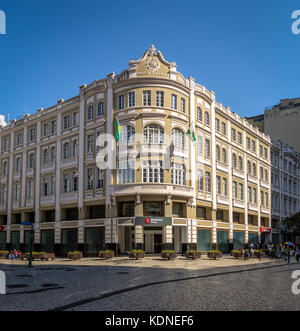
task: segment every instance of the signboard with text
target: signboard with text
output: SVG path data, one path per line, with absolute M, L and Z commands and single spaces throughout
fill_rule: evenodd
M 261 233 L 271 233 L 271 228 L 267 228 L 261 227 L 260 230 Z
M 172 225 L 172 218 L 166 217 L 161 217 L 157 216 L 159 217 L 136 217 L 135 221 L 135 225 L 152 226 L 163 226 Z

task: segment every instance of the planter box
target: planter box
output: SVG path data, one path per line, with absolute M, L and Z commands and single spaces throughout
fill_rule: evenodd
M 210 252 L 207 253 L 208 258 L 216 260 L 216 259 L 221 258 L 222 258 L 223 254 L 222 252 L 218 253 Z
M 38 259 L 42 261 L 47 260 L 52 260 L 52 262 L 55 258 L 55 254 L 53 253 L 46 253 L 42 254 L 36 254 L 34 257 L 34 259 Z
M 145 258 L 145 252 L 130 252 L 129 254 L 129 258 L 136 259 L 136 260 L 140 259 Z
M 176 258 L 177 258 L 177 253 L 175 252 L 170 253 L 164 252 L 162 252 L 161 255 L 161 257 L 165 259 L 172 260 Z
M 9 254 L 9 252 L 4 252 L 6 253 L 3 252 L 1 253 L 0 254 L 0 258 L 4 258 L 7 259 Z
M 201 252 L 186 252 L 185 255 L 186 258 L 192 259 L 195 260 L 193 259 L 197 259 L 201 258 Z
M 81 251 L 80 253 L 69 253 L 68 256 L 69 259 L 74 260 L 82 259 L 83 255 Z
M 112 252 L 99 252 L 99 257 L 105 259 L 110 259 L 114 257 L 115 257 L 115 255 L 114 251 L 110 251 Z
M 231 256 L 232 256 L 237 259 L 241 258 L 241 252 L 231 252 Z

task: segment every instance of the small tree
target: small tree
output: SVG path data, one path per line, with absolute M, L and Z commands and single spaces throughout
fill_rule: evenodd
M 286 218 L 283 222 L 284 225 L 289 229 L 290 229 L 295 236 L 300 236 L 300 212 L 298 212 L 298 213 L 290 217 Z

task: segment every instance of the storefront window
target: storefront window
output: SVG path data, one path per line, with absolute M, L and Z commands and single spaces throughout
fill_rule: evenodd
M 243 247 L 245 242 L 244 243 L 244 239 L 245 237 L 243 232 L 234 232 L 234 250 L 239 250 Z
M 217 233 L 218 250 L 219 250 L 224 253 L 229 253 L 228 236 L 228 231 L 222 231 L 218 230 Z
M 62 253 L 65 255 L 67 255 L 69 251 L 75 251 L 77 250 L 78 236 L 78 230 L 76 229 L 65 229 L 63 230 L 62 231 Z
M 54 252 L 54 230 L 45 230 L 41 231 L 41 248 L 43 252 L 47 252 L 52 253 Z
M 11 243 L 12 249 L 19 249 L 20 247 L 20 232 L 18 231 L 12 231 L 11 234 Z
M 133 217 L 135 213 L 135 204 L 132 202 L 122 202 L 121 204 L 120 202 L 119 213 L 120 217 Z
M 254 243 L 252 244 L 257 244 L 258 242 L 258 234 L 256 233 L 249 233 L 248 237 L 249 239 L 249 244 Z
M 144 203 L 144 212 L 145 216 L 163 216 L 163 208 L 162 203 L 149 202 L 145 202 L 147 203 Z
M 174 216 L 179 217 L 183 217 L 183 205 L 180 203 L 173 203 L 172 210 L 173 217 Z
M 6 248 L 6 232 L 0 232 L 0 250 L 5 250 Z
M 202 252 L 209 251 L 211 248 L 211 230 L 205 230 L 199 229 L 198 232 L 198 251 Z
M 104 228 L 87 228 L 85 231 L 85 235 L 86 251 L 89 256 L 97 256 L 98 252 L 104 248 L 105 241 L 104 240 Z

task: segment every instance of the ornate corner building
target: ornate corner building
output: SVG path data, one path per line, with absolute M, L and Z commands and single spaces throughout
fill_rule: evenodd
M 104 79 L 95 81 L 88 86 L 82 85 L 77 96 L 68 100 L 59 100 L 56 105 L 47 109 L 39 109 L 34 115 L 25 115 L 0 129 L 1 160 L 0 195 L 0 222 L 4 231 L 0 232 L 0 249 L 29 248 L 30 229 L 22 222 L 34 222 L 34 250 L 51 251 L 63 255 L 72 250 L 81 250 L 91 257 L 104 247 L 115 249 L 122 253 L 135 248 L 142 248 L 149 253 L 158 253 L 164 248 L 172 248 L 179 252 L 188 248 L 195 248 L 202 252 L 216 247 L 225 252 L 249 242 L 272 240 L 271 223 L 271 187 L 270 138 L 226 107 L 216 101 L 215 93 L 196 83 L 192 77 L 186 78 L 177 71 L 176 63 L 166 61 L 162 54 L 152 46 L 138 61 L 129 61 L 129 68 L 118 75 L 111 73 Z M 116 152 L 116 169 L 98 169 L 96 159 L 100 149 L 95 142 L 102 134 L 116 134 L 116 118 L 120 124 L 120 138 Z M 135 162 L 141 166 L 129 167 L 127 154 L 123 151 L 137 149 Z M 195 133 L 195 142 L 188 138 L 186 133 L 193 125 Z M 167 155 L 170 159 L 169 166 L 163 166 Z

